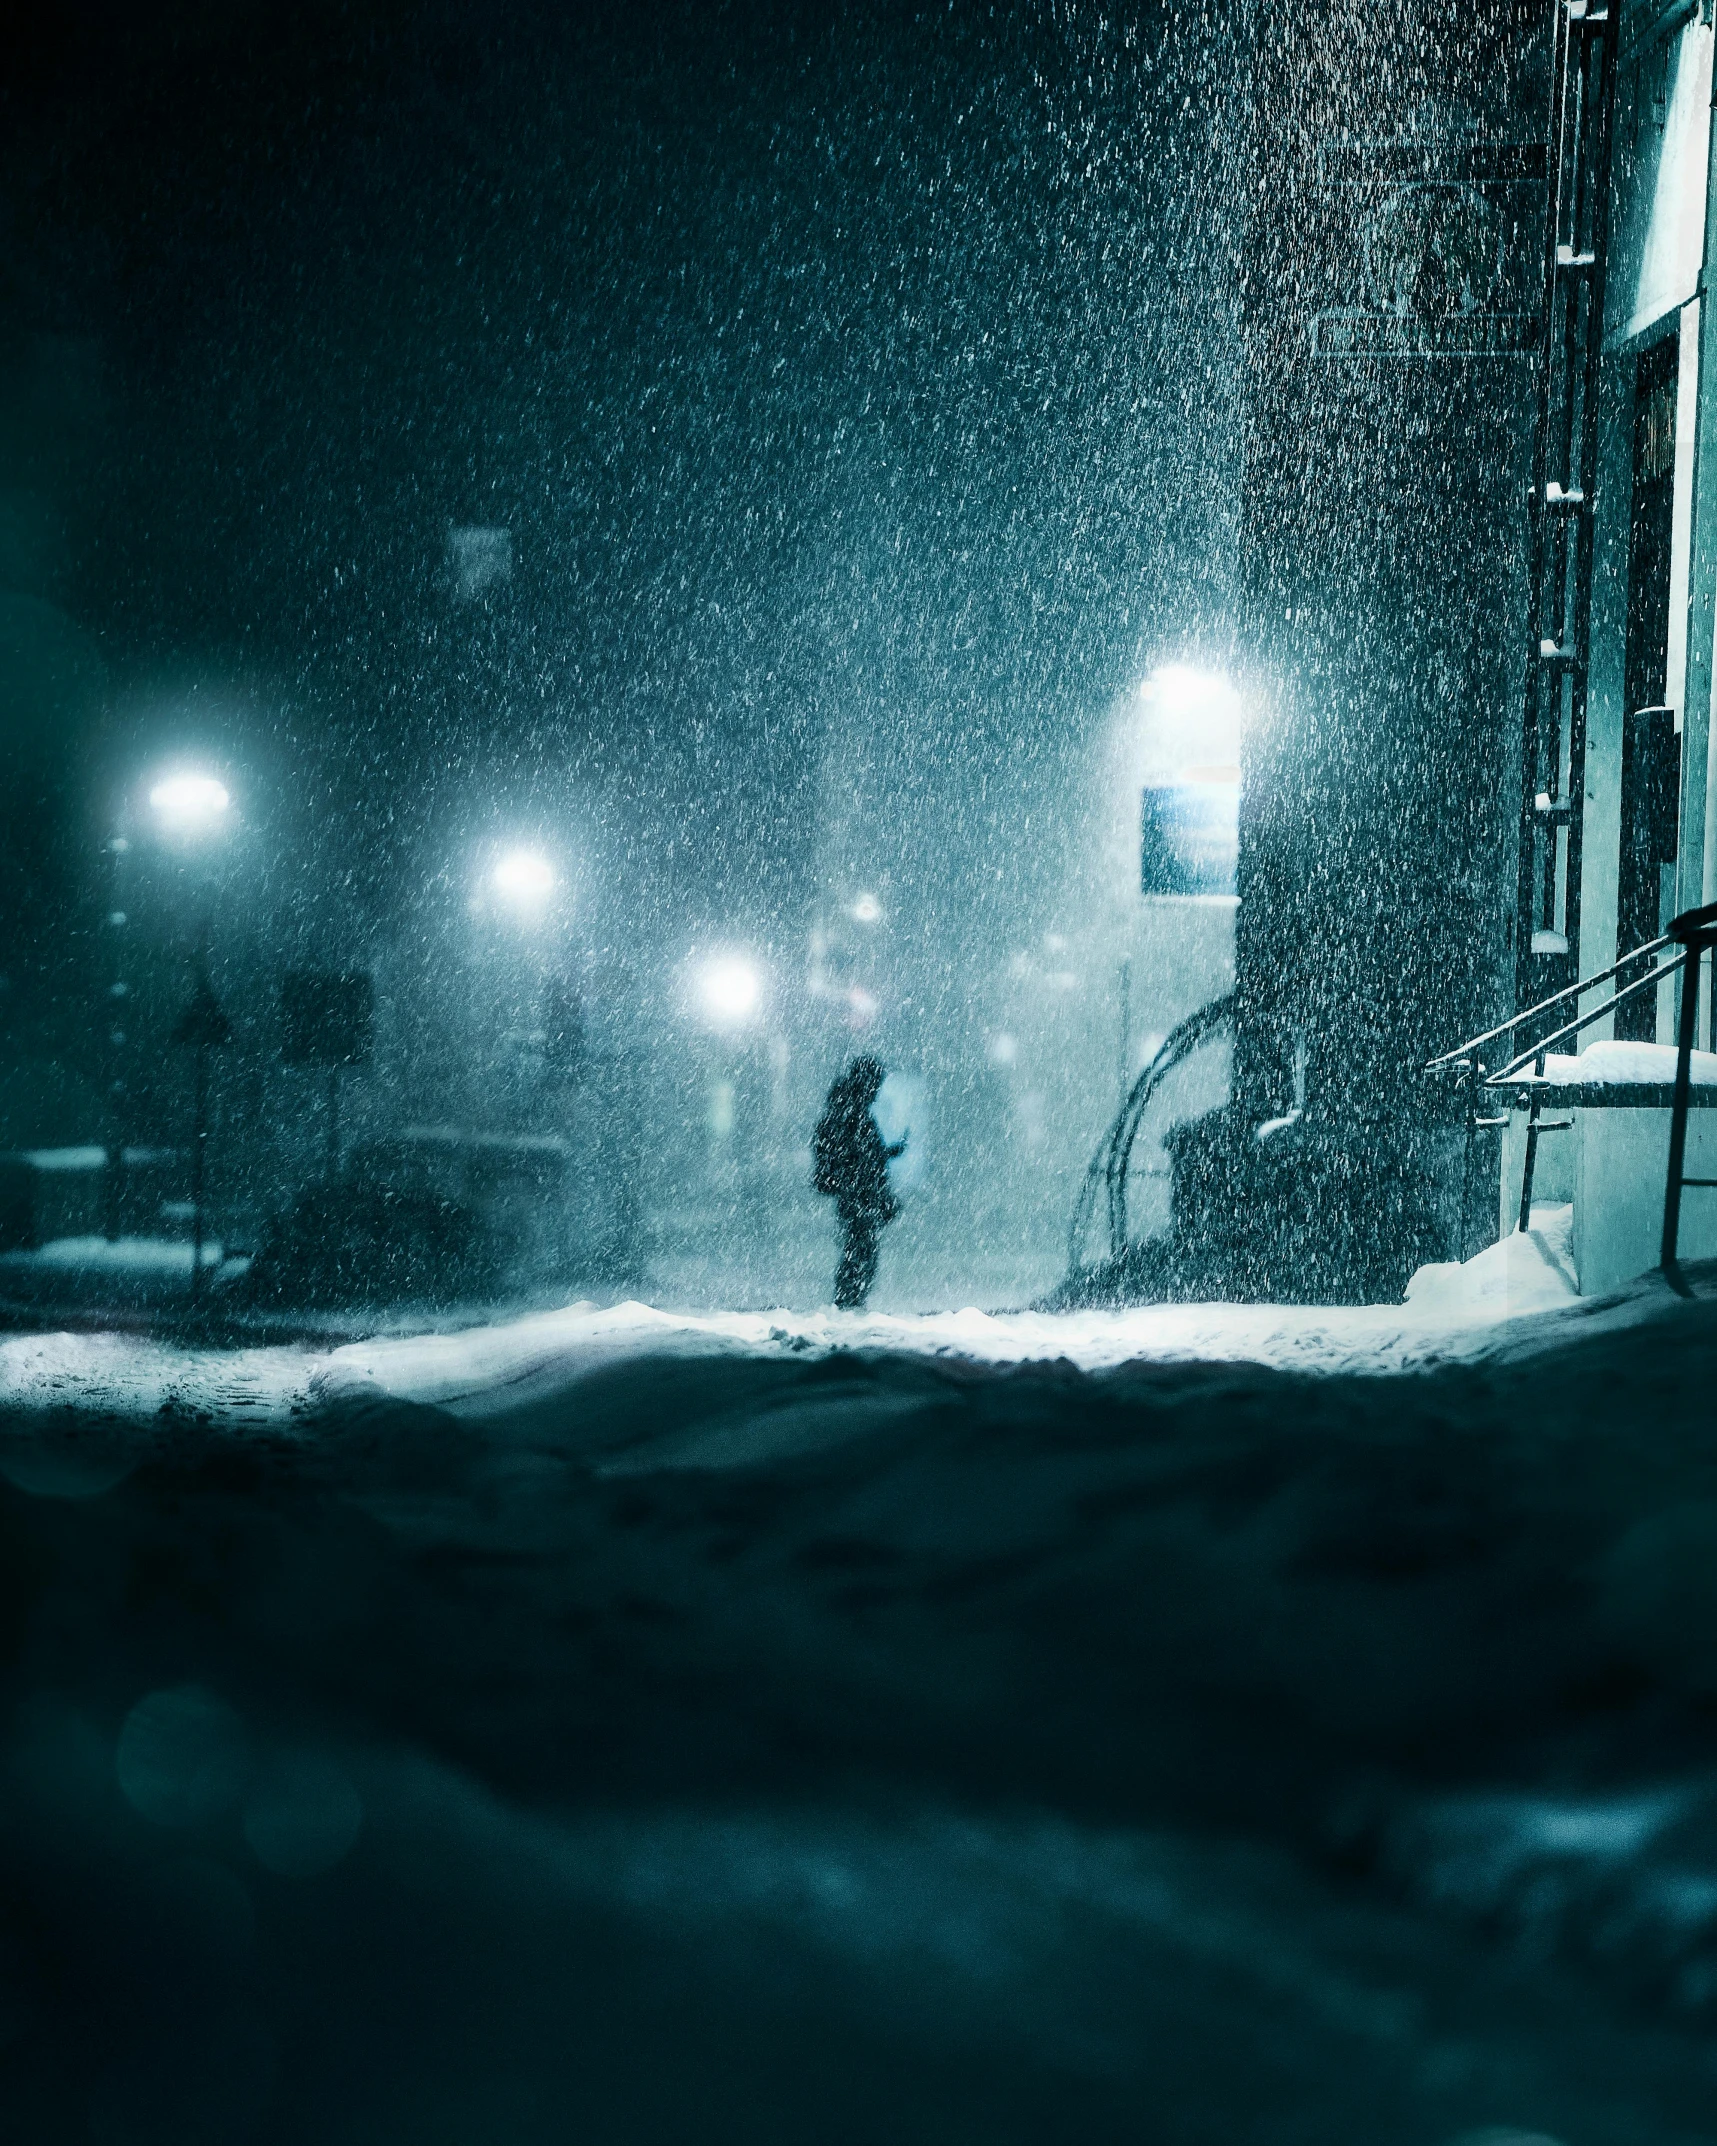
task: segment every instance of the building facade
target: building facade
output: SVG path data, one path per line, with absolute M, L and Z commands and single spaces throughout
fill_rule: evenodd
M 1458 1227 L 1459 1098 L 1423 1083 L 1416 1070 L 1440 1048 L 1510 1008 L 1514 980 L 1522 638 L 1527 609 L 1527 513 L 1536 419 L 1549 43 L 1545 23 L 1494 3 L 1465 14 L 1457 62 L 1418 20 L 1326 5 L 1256 52 L 1245 324 L 1249 409 L 1243 522 L 1244 662 L 1234 1107 L 1206 1139 L 1184 1142 L 1183 1206 L 1231 1242 L 1226 1289 L 1275 1295 L 1392 1297 L 1421 1260 L 1445 1256 Z
M 1713 596 L 1717 589 L 1717 322 L 1704 298 L 1713 141 L 1711 25 L 1707 8 L 1629 7 L 1619 45 L 1599 428 L 1589 706 L 1580 884 L 1579 972 L 1591 975 L 1657 934 L 1672 915 L 1717 896 L 1717 826 L 1710 811 Z M 1672 986 L 1640 996 L 1615 1017 L 1617 1034 L 1667 1041 L 1673 1031 Z

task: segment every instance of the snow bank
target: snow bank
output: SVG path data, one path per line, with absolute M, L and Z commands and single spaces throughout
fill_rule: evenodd
M 0 1409 L 79 1409 L 106 1416 L 150 1417 L 165 1409 L 186 1410 L 232 1426 L 300 1424 L 333 1405 L 384 1399 L 437 1407 L 467 1418 L 505 1418 L 631 1369 L 683 1376 L 700 1363 L 807 1368 L 843 1358 L 955 1363 L 997 1370 L 1052 1363 L 1096 1374 L 1135 1364 L 1246 1364 L 1310 1374 L 1379 1373 L 1555 1344 L 1558 1319 L 1576 1310 L 1565 1209 L 1538 1211 L 1529 1237 L 1506 1240 L 1465 1265 L 1421 1269 L 1403 1306 L 1344 1307 L 1188 1304 L 1070 1314 L 954 1312 L 920 1315 L 839 1313 L 680 1313 L 631 1302 L 601 1309 L 583 1303 L 489 1326 L 415 1336 L 381 1337 L 337 1347 L 188 1348 L 119 1333 L 31 1335 L 0 1339 Z M 1650 1281 L 1601 1309 L 1580 1308 L 1579 1316 L 1621 1325 L 1651 1315 L 1664 1293 Z M 827 1412 L 826 1381 L 815 1399 Z
M 1579 1293 L 1573 1254 L 1573 1207 L 1569 1204 L 1534 1209 L 1528 1232 L 1513 1232 L 1465 1263 L 1434 1263 L 1418 1270 L 1407 1285 L 1406 1300 L 1415 1312 L 1456 1322 L 1488 1322 L 1561 1309 L 1577 1300 Z
M 141 1419 L 179 1408 L 239 1427 L 245 1423 L 282 1422 L 306 1404 L 316 1360 L 307 1351 L 280 1346 L 233 1350 L 187 1349 L 117 1332 L 104 1334 L 58 1333 L 9 1336 L 0 1341 L 0 1412 L 15 1419 L 24 1412 L 77 1410 L 87 1415 Z
M 933 2062 L 948 2087 L 920 2135 L 960 2141 L 1282 2138 L 1282 2112 L 1329 2146 L 1452 2146 L 1508 2124 L 1583 2146 L 1708 2136 L 1717 1994 L 1717 1528 L 1709 1408 L 1717 1312 L 1652 1290 L 1505 1319 L 1485 1275 L 1556 1271 L 1558 1218 L 1540 1214 L 1528 1239 L 1417 1287 L 1444 1310 L 1189 1306 L 1111 1315 L 763 1318 L 580 1306 L 471 1333 L 217 1353 L 107 1337 L 11 1336 L 0 1352 L 0 1757 L 1 2021 L 10 2073 L 49 2082 L 18 2137 L 95 2136 L 138 2140 L 438 2138 L 890 2138 L 886 2108 L 830 2129 L 828 2104 Z M 227 2104 L 260 2075 L 267 2117 Z
M 1380 1371 L 1486 1351 L 1499 1318 L 1565 1308 L 1575 1300 L 1572 1289 L 1551 1278 L 1561 1272 L 1536 1242 L 1528 1260 L 1516 1259 L 1521 1287 L 1514 1293 L 1492 1287 L 1483 1273 L 1458 1290 L 1433 1288 L 1404 1307 L 1316 1307 L 1271 1305 L 1183 1304 L 1068 1314 L 956 1312 L 923 1315 L 811 1313 L 685 1315 L 631 1303 L 599 1311 L 582 1306 L 479 1331 L 357 1343 L 333 1352 L 313 1373 L 314 1395 L 323 1400 L 364 1391 L 461 1411 L 504 1411 L 557 1387 L 645 1355 L 746 1357 L 802 1362 L 846 1353 L 957 1360 L 994 1368 L 1060 1362 L 1091 1373 L 1138 1363 L 1244 1363 L 1310 1372 Z

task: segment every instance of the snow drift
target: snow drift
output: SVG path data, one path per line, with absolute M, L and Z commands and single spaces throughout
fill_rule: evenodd
M 88 1337 L 12 1337 L 1 1412 L 0 2095 L 19 2137 L 147 2140 L 836 2138 L 1448 2141 L 1510 2131 L 1583 2142 L 1709 2137 L 1711 2022 L 1717 2015 L 1717 1455 L 1705 1400 L 1717 1369 L 1717 1307 L 1650 1289 L 1484 1327 L 1421 1315 L 1192 1307 L 1090 1320 L 678 1319 L 637 1307 L 570 1311 L 492 1331 L 219 1356 Z

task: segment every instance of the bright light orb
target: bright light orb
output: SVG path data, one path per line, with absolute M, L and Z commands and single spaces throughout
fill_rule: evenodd
M 170 835 L 189 837 L 209 833 L 222 824 L 232 802 L 226 786 L 207 774 L 186 771 L 167 776 L 155 784 L 149 794 L 149 802 L 163 829 Z
M 754 963 L 740 955 L 715 956 L 704 964 L 698 976 L 698 996 L 706 1017 L 714 1026 L 724 1029 L 740 1028 L 750 1022 L 760 1007 L 762 996 L 762 979 Z
M 1241 706 L 1238 692 L 1227 677 L 1180 664 L 1168 664 L 1154 671 L 1141 688 L 1145 719 L 1145 748 L 1151 764 L 1149 780 L 1237 782 L 1240 752 Z
M 1142 746 L 1140 888 L 1147 897 L 1236 898 L 1240 793 L 1241 704 L 1233 685 L 1223 676 L 1172 663 L 1157 670 L 1145 684 Z
M 880 920 L 882 912 L 880 901 L 874 893 L 868 891 L 859 894 L 851 906 L 850 914 L 856 922 L 866 925 L 874 924 Z
M 556 875 L 550 862 L 538 852 L 521 849 L 503 855 L 492 869 L 491 882 L 495 893 L 509 906 L 520 913 L 536 913 L 546 904 L 556 885 Z

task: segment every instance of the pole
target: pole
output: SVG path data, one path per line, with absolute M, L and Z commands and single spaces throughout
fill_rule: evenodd
M 199 1043 L 195 1051 L 194 1092 L 194 1133 L 192 1199 L 193 1216 L 191 1294 L 194 1299 L 199 1296 L 202 1282 L 204 1227 L 205 1160 L 207 1128 L 207 1048 Z
M 1680 914 L 1669 925 L 1669 935 L 1687 949 L 1681 968 L 1681 996 L 1678 1025 L 1678 1051 L 1673 1097 L 1660 1260 L 1661 1269 L 1671 1287 L 1684 1296 L 1689 1293 L 1680 1273 L 1678 1261 L 1679 1218 L 1683 1186 L 1688 1182 L 1707 1187 L 1717 1184 L 1717 1180 L 1685 1179 L 1686 1132 L 1691 1090 L 1691 1056 L 1696 1041 L 1699 1003 L 1699 965 L 1706 951 L 1717 945 L 1717 902 Z
M 1717 106 L 1714 102 L 1709 123 L 1703 257 L 1697 304 L 1698 366 L 1694 406 L 1694 481 L 1686 621 L 1682 717 L 1686 769 L 1682 807 L 1682 862 L 1678 867 L 1678 905 L 1708 902 L 1717 892 L 1717 787 L 1717 731 L 1712 724 L 1714 630 L 1717 626 L 1717 303 L 1711 280 L 1717 269 Z M 1714 1008 L 1707 1002 L 1707 1039 Z
M 1475 1052 L 1469 1074 L 1465 1113 L 1466 1118 L 1457 1244 L 1457 1259 L 1463 1264 L 1468 1256 L 1469 1224 L 1475 1126 L 1478 1109 L 1478 1094 L 1482 1068 Z
M 1125 1102 L 1130 1087 L 1132 957 L 1124 957 L 1120 966 L 1119 989 L 1120 1011 L 1118 1049 L 1118 1085 L 1120 1103 Z
M 194 1051 L 194 1113 L 192 1167 L 192 1249 L 191 1298 L 195 1303 L 202 1290 L 208 1124 L 208 1050 L 230 1044 L 233 1030 L 214 995 L 207 964 L 209 921 L 205 910 L 190 999 L 173 1032 L 171 1041 Z
M 1663 1273 L 1673 1281 L 1678 1276 L 1678 1235 L 1691 1081 L 1691 1054 L 1695 1043 L 1698 1003 L 1697 965 L 1703 949 L 1696 940 L 1682 972 L 1677 1064 L 1673 1097 L 1660 1260 Z
M 1517 1229 L 1523 1234 L 1529 1230 L 1542 1100 L 1542 1085 L 1545 1073 L 1546 1054 L 1540 1051 L 1535 1062 L 1535 1083 L 1531 1098 L 1523 1161 L 1523 1177 Z
M 105 932 L 110 955 L 100 1023 L 106 1078 L 106 1152 L 103 1188 L 103 1232 L 108 1242 L 118 1241 L 123 1226 L 125 1154 L 129 1115 L 126 1070 L 130 986 L 125 958 L 128 923 L 125 901 L 125 860 L 130 844 L 122 830 L 115 830 L 105 846 L 108 860 Z

